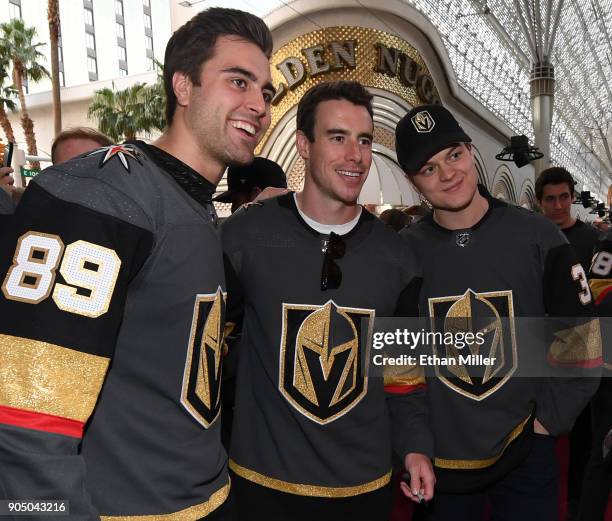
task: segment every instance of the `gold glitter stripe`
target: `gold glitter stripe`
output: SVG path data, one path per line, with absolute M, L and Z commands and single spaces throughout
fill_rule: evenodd
M 501 458 L 509 444 L 513 441 L 520 435 L 531 416 L 529 416 L 514 429 L 510 434 L 501 452 L 497 455 L 488 459 L 478 460 L 453 460 L 449 459 L 435 458 L 434 463 L 436 467 L 451 469 L 479 469 L 491 466 Z
M 83 422 L 87 421 L 95 406 L 109 363 L 109 359 L 77 351 L 45 342 L 7 335 L 0 334 L 0 405 L 67 418 Z
M 101 520 L 108 521 L 194 521 L 206 516 L 223 504 L 229 495 L 230 487 L 229 482 L 211 495 L 208 501 L 195 505 L 174 513 L 149 515 L 117 516 L 101 516 Z
M 229 461 L 229 468 L 243 478 L 265 487 L 274 489 L 283 492 L 298 495 L 334 498 L 349 497 L 373 491 L 383 487 L 389 483 L 391 478 L 391 471 L 376 480 L 360 485 L 349 487 L 330 487 L 311 485 L 292 483 L 268 477 L 257 472 L 241 466 L 231 459 Z
M 421 376 L 422 377 L 406 377 L 394 376 L 390 377 L 384 376 L 384 387 L 397 386 L 414 386 L 418 385 L 425 384 L 425 378 Z
M 555 338 L 550 347 L 550 355 L 555 362 L 566 365 L 574 365 L 586 362 L 600 359 L 602 355 L 602 342 L 600 332 L 599 319 L 593 319 L 583 324 L 559 331 L 555 333 Z
M 424 372 L 424 367 L 417 365 L 413 365 L 411 366 L 385 366 L 383 374 L 384 376 L 384 386 L 413 386 L 423 384 L 425 383 Z
M 590 279 L 589 284 L 591 291 L 596 301 L 602 292 L 612 285 L 612 279 Z

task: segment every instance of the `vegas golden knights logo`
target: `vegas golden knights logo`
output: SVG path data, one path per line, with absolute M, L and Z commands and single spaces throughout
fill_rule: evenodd
M 466 397 L 479 401 L 499 390 L 508 380 L 516 370 L 518 364 L 512 291 L 476 293 L 469 289 L 461 296 L 429 298 L 429 312 L 432 319 L 432 330 L 438 333 L 453 333 L 455 340 L 458 333 L 471 333 L 484 339 L 484 343 L 470 342 L 458 347 L 457 342 L 445 344 L 437 337 L 433 347 L 433 354 L 441 358 L 450 359 L 453 363 L 434 365 L 436 376 L 446 385 Z M 482 362 L 485 358 L 489 359 L 487 364 Z
M 182 388 L 181 403 L 198 422 L 207 428 L 216 420 L 220 411 L 220 397 L 223 345 L 225 318 L 225 300 L 226 296 L 219 287 L 215 294 L 197 295 L 196 299 Z
M 342 416 L 356 405 L 367 392 L 367 340 L 372 332 L 374 310 L 338 307 L 332 300 L 321 306 L 283 304 L 283 326 L 280 357 L 279 388 L 284 397 L 301 413 L 319 424 L 326 424 Z
M 411 119 L 413 125 L 417 132 L 422 133 L 428 133 L 432 131 L 435 125 L 435 122 L 427 110 L 423 110 L 414 115 Z

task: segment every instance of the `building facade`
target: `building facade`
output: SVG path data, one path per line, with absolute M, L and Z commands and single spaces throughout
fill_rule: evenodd
M 166 44 L 171 32 L 169 0 L 59 0 L 60 14 L 60 77 L 62 105 L 62 123 L 64 127 L 83 125 L 95 127 L 95 122 L 87 120 L 87 109 L 95 91 L 105 87 L 122 89 L 136 82 L 154 82 L 156 77 L 154 59 L 162 62 Z M 46 57 L 41 63 L 50 71 L 50 51 L 47 15 L 47 0 L 0 0 L 0 24 L 14 18 L 22 18 L 26 25 L 36 27 L 37 41 L 46 43 L 38 49 Z M 40 156 L 49 155 L 54 132 L 50 78 L 28 85 L 26 101 L 34 123 Z M 9 115 L 18 142 L 23 142 L 18 113 Z

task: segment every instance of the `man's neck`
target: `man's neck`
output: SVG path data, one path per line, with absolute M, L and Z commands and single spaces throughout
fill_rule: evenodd
M 226 166 L 208 157 L 201 149 L 193 138 L 191 133 L 187 132 L 186 129 L 178 129 L 179 124 L 175 122 L 177 118 L 175 115 L 175 121 L 172 126 L 168 129 L 156 140 L 151 144 L 157 147 L 178 159 L 189 166 L 207 180 L 216 186 L 222 177 Z
M 489 209 L 489 201 L 477 191 L 472 200 L 464 209 L 455 211 L 436 209 L 434 211 L 434 220 L 441 226 L 450 230 L 464 229 L 471 228 L 481 220 Z
M 297 202 L 301 211 L 316 222 L 329 225 L 344 224 L 354 219 L 359 214 L 361 206 L 356 203 L 348 204 L 322 196 L 319 191 L 310 187 L 306 183 L 302 192 L 296 193 Z
M 576 218 L 570 218 L 569 220 L 559 225 L 559 226 L 561 230 L 565 230 L 570 228 L 575 225 L 575 224 L 577 220 Z

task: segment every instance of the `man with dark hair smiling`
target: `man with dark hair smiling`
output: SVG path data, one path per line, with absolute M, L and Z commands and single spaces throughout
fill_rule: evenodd
M 32 181 L 0 245 L 0 484 L 3 499 L 28 500 L 39 498 L 69 501 L 70 519 L 153 519 L 158 520 L 235 519 L 228 492 L 227 456 L 220 442 L 219 402 L 226 293 L 221 250 L 211 198 L 226 166 L 251 163 L 256 145 L 270 124 L 270 103 L 273 93 L 268 60 L 272 49 L 271 34 L 261 19 L 238 10 L 214 8 L 201 12 L 174 33 L 166 48 L 164 78 L 168 104 L 168 129 L 151 145 L 139 142 L 108 146 L 44 171 Z
M 563 350 L 551 339 L 549 358 L 558 364 L 591 367 L 601 361 L 597 324 L 589 318 L 594 312 L 584 270 L 558 229 L 543 217 L 492 198 L 482 186 L 478 185 L 471 140 L 448 110 L 438 104 L 415 107 L 399 121 L 396 132 L 397 160 L 416 189 L 431 203 L 434 212 L 403 233 L 406 242 L 417 254 L 424 274 L 420 297 L 421 312 L 438 323 L 485 333 L 488 340 L 476 352 L 486 357 L 495 357 L 496 365 L 471 369 L 463 365 L 450 369 L 435 368 L 435 377 L 426 379 L 435 444 L 436 497 L 430 510 L 421 515 L 436 521 L 482 521 L 487 500 L 492 504 L 495 520 L 556 521 L 557 493 L 557 467 L 554 451 L 554 436 L 568 431 L 596 388 L 598 378 L 515 378 L 511 377 L 538 348 L 537 362 L 546 363 L 545 345 L 534 346 L 532 336 L 526 340 L 517 317 L 584 317 L 557 334 L 568 341 Z
M 429 457 L 432 450 L 421 374 L 398 374 L 385 379 L 369 377 L 367 347 L 375 316 L 415 316 L 419 279 L 412 256 L 395 232 L 356 203 L 372 161 L 373 125 L 371 95 L 357 82 L 329 82 L 313 86 L 298 103 L 296 145 L 306 167 L 303 192 L 283 195 L 239 210 L 221 226 L 228 284 L 228 318 L 242 331 L 230 459 L 240 518 L 273 521 L 340 520 L 363 521 L 388 521 L 391 505 L 390 483 L 392 449 L 412 475 L 410 486 L 403 484 L 405 493 L 413 500 L 432 498 L 434 478 Z M 244 302 L 244 315 L 233 312 Z

